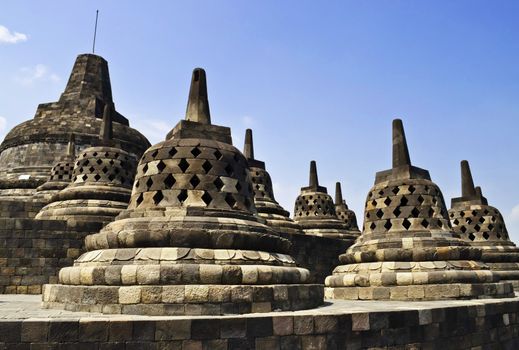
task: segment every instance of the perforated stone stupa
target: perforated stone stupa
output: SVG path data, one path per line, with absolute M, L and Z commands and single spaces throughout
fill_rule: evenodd
M 513 296 L 511 283 L 498 282 L 500 278 L 481 262 L 481 249 L 471 246 L 452 230 L 442 194 L 437 185 L 432 182 L 428 171 L 411 165 L 402 123 L 399 119 L 393 121 L 393 168 L 377 173 L 374 186 L 368 194 L 366 201 L 363 232 L 356 242 L 339 258 L 341 263 L 326 280 L 325 297 L 332 299 L 372 299 L 427 300 Z
M 134 157 L 116 145 L 112 138 L 113 133 L 112 126 L 112 116 L 113 108 L 107 104 L 104 109 L 104 114 L 99 137 L 98 145 L 82 150 L 76 160 L 72 174 L 72 182 L 65 188 L 53 196 L 48 204 L 36 215 L 36 219 L 48 219 L 73 221 L 91 221 L 105 223 L 112 221 L 121 211 L 127 208 L 130 198 L 132 186 L 136 170 L 136 162 Z
M 340 219 L 347 225 L 348 229 L 352 231 L 356 231 L 360 234 L 359 228 L 358 228 L 356 216 L 354 211 L 349 209 L 347 204 L 342 195 L 342 191 L 340 182 L 336 182 L 335 197 L 335 207 L 336 213 L 339 219 Z
M 107 62 L 102 57 L 91 54 L 82 54 L 77 57 L 65 90 L 58 101 L 39 105 L 33 119 L 29 120 L 18 125 L 9 132 L 0 146 L 0 196 L 13 193 L 8 189 L 19 188 L 18 194 L 32 195 L 36 187 L 45 182 L 51 169 L 66 152 L 70 133 L 75 134 L 75 142 L 78 149 L 83 149 L 96 144 L 101 124 L 104 106 L 108 104 L 113 106 L 113 100 Z M 147 139 L 138 131 L 129 127 L 128 120 L 114 109 L 112 118 L 114 122 L 114 138 L 123 150 L 138 159 L 150 145 Z
M 510 240 L 506 226 L 503 217 L 498 209 L 489 205 L 487 200 L 482 194 L 480 186 L 475 187 L 468 161 L 464 160 L 461 163 L 462 196 L 451 200 L 451 208 L 448 212 L 453 229 L 461 238 L 482 249 L 482 260 L 503 280 L 510 280 L 513 284 L 515 288 L 519 288 L 519 248 Z
M 270 175 L 266 170 L 265 163 L 254 158 L 254 151 L 252 129 L 247 129 L 245 134 L 244 155 L 246 158 L 249 166 L 254 194 L 254 201 L 257 211 L 258 216 L 265 219 L 268 225 L 281 232 L 289 234 L 302 233 L 300 226 L 295 223 L 290 217 L 290 213 L 283 208 L 274 198 L 272 182 Z
M 128 313 L 161 315 L 216 314 L 262 312 L 311 308 L 321 304 L 323 297 L 322 285 L 304 283 L 309 277 L 309 270 L 297 267 L 289 254 L 290 242 L 257 219 L 247 160 L 240 151 L 233 147 L 229 128 L 211 124 L 204 69 L 197 68 L 193 73 L 185 121 L 181 120 L 168 135 L 166 140 L 151 147 L 144 154 L 139 164 L 129 207 L 98 233 L 86 238 L 86 253 L 76 260 L 74 266 L 61 269 L 58 285 L 45 285 L 43 294 L 44 306 L 49 307 L 110 313 Z
M 315 160 L 310 162 L 310 167 L 309 186 L 301 188 L 301 192 L 295 202 L 294 217 L 294 221 L 300 225 L 305 234 L 333 238 L 354 239 L 359 233 L 349 229 L 347 225 L 341 220 L 337 216 L 333 199 L 327 192 L 327 188 L 319 185 Z

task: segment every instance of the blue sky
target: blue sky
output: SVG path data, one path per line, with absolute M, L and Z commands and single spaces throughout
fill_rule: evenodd
M 361 220 L 365 196 L 373 183 L 375 172 L 389 168 L 391 163 L 391 120 L 395 117 L 403 118 L 413 164 L 428 169 L 447 200 L 460 194 L 459 160 L 469 159 L 476 184 L 481 185 L 490 203 L 502 211 L 513 239 L 519 243 L 519 168 L 516 156 L 519 148 L 519 2 L 513 1 L 281 1 L 156 1 L 138 2 L 106 1 L 12 1 L 3 3 L 0 20 L 0 140 L 12 126 L 33 117 L 38 103 L 56 101 L 65 85 L 76 55 L 91 51 L 95 9 L 100 10 L 96 52 L 109 61 L 115 107 L 155 144 L 184 116 L 191 71 L 197 65 L 206 69 L 213 123 L 232 127 L 235 145 L 242 149 L 244 129 L 250 126 L 254 131 L 256 157 L 265 161 L 273 179 L 277 199 L 291 212 L 300 187 L 308 183 L 309 160 L 317 160 L 320 181 L 333 194 L 335 181 L 341 180 L 345 198 Z

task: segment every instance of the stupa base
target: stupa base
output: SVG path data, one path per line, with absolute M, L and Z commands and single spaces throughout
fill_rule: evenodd
M 165 285 L 105 286 L 93 285 L 85 286 L 54 284 L 44 285 L 43 294 L 43 307 L 48 308 L 87 312 L 99 312 L 107 314 L 169 315 L 212 315 L 241 314 L 265 312 L 299 310 L 314 308 L 323 304 L 323 286 L 319 284 L 263 285 Z
M 358 300 L 398 300 L 421 301 L 462 299 L 497 298 L 503 298 L 514 297 L 514 293 L 512 284 L 508 282 L 499 282 L 495 283 L 456 283 L 436 284 L 393 286 L 350 287 L 325 287 L 325 299 Z

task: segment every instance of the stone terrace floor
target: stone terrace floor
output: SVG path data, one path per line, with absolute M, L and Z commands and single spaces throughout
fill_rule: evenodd
M 129 315 L 110 315 L 98 313 L 76 312 L 41 308 L 41 295 L 0 295 L 0 320 L 34 320 L 49 319 L 73 321 L 78 320 L 141 320 L 148 320 L 212 318 L 272 316 L 338 315 L 343 314 L 399 311 L 410 310 L 425 310 L 454 307 L 482 306 L 511 301 L 519 301 L 519 292 L 515 298 L 496 299 L 427 301 L 408 302 L 404 301 L 357 301 L 327 300 L 323 306 L 313 309 L 290 312 L 276 312 L 256 314 L 220 316 L 151 316 Z

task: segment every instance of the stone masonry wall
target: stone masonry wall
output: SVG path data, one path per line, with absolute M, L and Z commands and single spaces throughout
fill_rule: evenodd
M 78 224 L 74 227 L 67 226 L 67 222 L 52 220 L 36 220 L 25 218 L 5 218 L 0 218 L 0 294 L 41 294 L 43 284 L 57 282 L 57 276 L 61 267 L 72 265 L 73 261 L 83 252 L 84 237 L 99 230 L 102 226 L 97 223 Z

